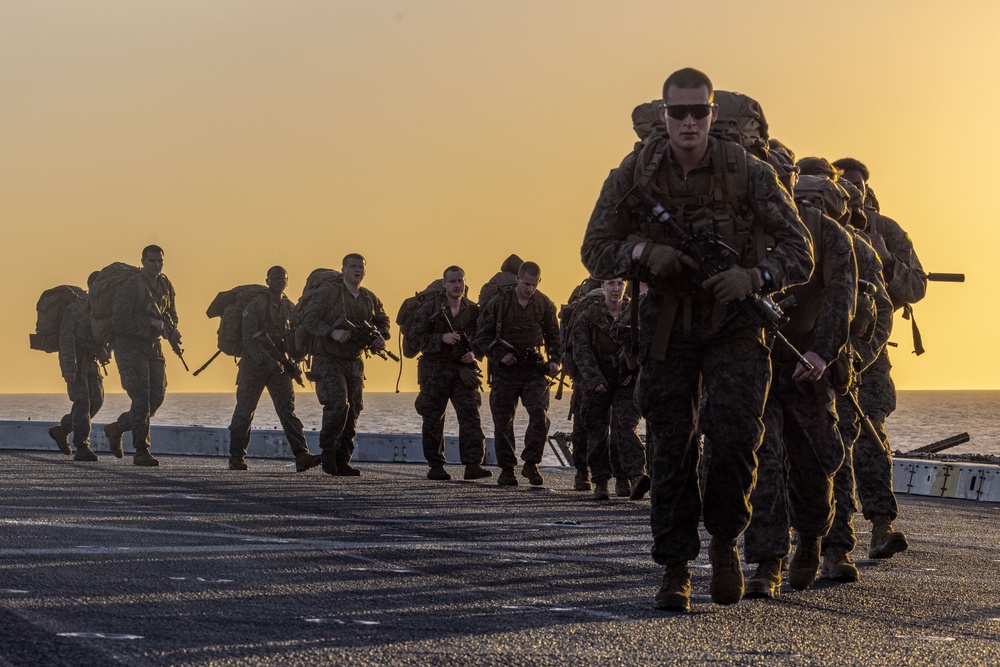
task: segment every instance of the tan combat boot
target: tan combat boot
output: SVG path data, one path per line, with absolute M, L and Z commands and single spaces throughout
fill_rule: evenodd
M 447 472 L 443 466 L 433 466 L 429 468 L 427 475 L 427 479 L 437 481 L 446 481 L 451 480 L 451 475 Z
M 821 546 L 821 536 L 807 536 L 799 535 L 796 549 L 789 566 L 788 582 L 795 590 L 805 590 L 815 579 L 820 566 Z
M 77 461 L 93 462 L 98 460 L 97 456 L 88 445 L 79 445 L 77 448 L 73 458 Z
M 857 568 L 851 561 L 846 548 L 839 545 L 829 545 L 823 549 L 823 555 L 821 571 L 821 577 L 840 582 L 855 582 L 859 580 L 859 572 Z
M 744 596 L 748 598 L 775 598 L 779 596 L 782 578 L 781 569 L 781 559 L 760 561 L 755 574 L 746 581 Z
M 528 480 L 530 485 L 535 486 L 541 486 L 544 484 L 544 480 L 540 472 L 537 467 L 537 464 L 532 462 L 526 462 L 522 468 L 522 475 Z
M 159 461 L 151 455 L 148 448 L 137 449 L 133 457 L 133 464 L 139 466 L 153 467 L 159 465 Z
M 575 476 L 574 485 L 574 490 L 579 491 L 588 491 L 592 489 L 591 478 L 588 470 L 584 469 L 578 469 Z
M 497 484 L 503 486 L 516 486 L 519 484 L 514 472 L 513 468 L 502 468 L 500 475 L 498 477 Z
M 662 584 L 655 596 L 655 608 L 659 610 L 686 612 L 690 612 L 690 584 L 691 576 L 687 561 L 682 562 L 666 568 L 663 577 Z
M 594 481 L 593 497 L 595 500 L 602 501 L 608 501 L 610 497 L 607 480 Z
M 123 433 L 118 426 L 116 421 L 108 424 L 103 428 L 109 445 L 110 452 L 117 458 L 123 458 L 123 454 L 122 439 Z
M 905 534 L 892 528 L 890 517 L 886 515 L 873 515 L 872 520 L 871 544 L 868 558 L 877 559 L 887 559 L 898 553 L 905 551 L 909 547 Z
M 248 470 L 248 465 L 243 458 L 230 458 L 228 466 L 228 469 L 234 471 L 244 471 Z
M 638 500 L 643 498 L 650 489 L 651 481 L 647 475 L 644 474 L 631 479 L 631 491 L 629 497 L 633 500 Z
M 723 605 L 737 604 L 742 598 L 744 590 L 744 577 L 740 562 L 740 558 L 736 540 L 723 540 L 713 537 L 709 547 L 709 554 L 712 567 L 712 573 L 710 585 L 710 591 L 713 602 Z
M 470 480 L 480 479 L 492 476 L 492 472 L 484 467 L 480 464 L 466 464 L 464 472 L 463 479 Z
M 322 462 L 322 456 L 313 454 L 306 449 L 295 454 L 296 472 L 303 472 L 321 464 Z
M 60 424 L 49 429 L 48 433 L 52 439 L 56 442 L 58 448 L 64 455 L 72 455 L 72 450 L 68 440 L 68 437 L 72 430 L 63 426 Z
M 615 485 L 615 493 L 617 497 L 629 497 L 631 493 L 631 483 L 629 479 L 625 478 L 616 478 Z

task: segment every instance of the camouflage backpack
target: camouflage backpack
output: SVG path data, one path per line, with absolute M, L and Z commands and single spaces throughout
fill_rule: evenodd
M 795 186 L 793 196 L 795 201 L 800 204 L 807 204 L 821 211 L 835 220 L 840 220 L 847 214 L 849 197 L 846 191 L 829 178 L 823 176 L 807 175 L 801 175 Z
M 291 311 L 290 326 L 293 333 L 292 356 L 295 361 L 299 361 L 305 358 L 312 350 L 313 337 L 308 332 L 302 324 L 302 317 L 309 304 L 320 288 L 333 284 L 343 284 L 343 276 L 341 272 L 333 269 L 319 268 L 314 270 L 309 274 L 301 296 Z
M 599 280 L 588 277 L 579 285 L 572 292 L 567 303 L 560 308 L 559 315 L 559 326 L 560 340 L 563 347 L 562 368 L 565 374 L 575 378 L 578 373 L 578 369 L 573 358 L 573 350 L 571 330 L 573 324 L 581 312 L 585 312 L 590 305 L 600 302 L 605 297 Z
M 85 302 L 87 298 L 87 292 L 78 286 L 62 285 L 45 290 L 41 295 L 36 306 L 37 317 L 35 333 L 29 335 L 30 348 L 50 353 L 59 352 L 59 335 L 62 317 L 66 307 L 75 302 Z
M 246 305 L 255 297 L 263 294 L 267 294 L 268 288 L 261 285 L 252 284 L 239 286 L 219 293 L 207 308 L 206 315 L 210 318 L 221 317 L 217 335 L 217 341 L 219 350 L 228 355 L 238 357 L 242 355 L 243 344 L 242 317 Z
M 96 279 L 90 287 L 89 296 L 92 320 L 92 330 L 95 342 L 99 345 L 105 345 L 112 342 L 113 336 L 112 319 L 115 297 L 120 287 L 125 281 L 139 272 L 140 268 L 121 262 L 115 262 L 100 270 Z
M 486 283 L 482 287 L 479 294 L 478 304 L 484 311 L 486 307 L 497 295 L 506 290 L 512 289 L 517 283 L 517 277 L 516 273 L 501 271 L 496 274 Z
M 437 279 L 431 283 L 423 290 L 404 300 L 399 309 L 395 321 L 399 328 L 402 354 L 407 358 L 414 358 L 420 353 L 409 339 L 410 330 L 416 314 L 420 307 L 430 299 L 444 294 L 444 279 Z

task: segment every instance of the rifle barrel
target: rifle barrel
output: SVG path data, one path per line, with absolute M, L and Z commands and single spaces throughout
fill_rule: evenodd
M 928 281 L 943 282 L 954 282 L 965 283 L 965 274 L 957 273 L 926 273 L 925 276 Z

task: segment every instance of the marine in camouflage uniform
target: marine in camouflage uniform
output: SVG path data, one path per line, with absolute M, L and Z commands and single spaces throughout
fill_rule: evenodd
M 624 298 L 624 282 L 620 279 L 602 281 L 603 298 L 582 306 L 571 327 L 573 358 L 582 379 L 578 386 L 582 394 L 581 414 L 586 420 L 588 462 L 594 484 L 594 499 L 608 500 L 608 481 L 614 473 L 611 457 L 617 457 L 619 466 L 630 479 L 631 499 L 641 499 L 649 489 L 650 480 L 646 473 L 645 449 L 637 431 L 640 416 L 635 400 L 634 372 L 629 369 L 625 359 L 623 344 L 627 331 L 627 302 Z M 611 444 L 612 437 L 617 442 L 617 451 L 612 451 Z
M 545 483 L 536 465 L 541 461 L 550 424 L 548 417 L 550 376 L 558 374 L 561 349 L 555 304 L 536 288 L 540 278 L 540 269 L 535 262 L 525 262 L 519 267 L 517 286 L 498 294 L 480 314 L 475 344 L 489 355 L 492 376 L 490 402 L 494 423 L 494 442 L 497 461 L 502 470 L 498 480 L 499 485 L 517 485 L 514 471 L 517 461 L 513 423 L 518 400 L 522 403 L 529 416 L 521 458 L 524 462 L 522 473 L 532 485 L 539 486 Z M 540 350 L 544 344 L 547 360 Z
M 279 360 L 285 353 L 285 340 L 288 335 L 292 304 L 283 293 L 288 281 L 287 272 L 279 265 L 267 270 L 267 291 L 252 298 L 242 312 L 242 351 L 237 378 L 237 402 L 229 428 L 230 436 L 230 452 L 229 469 L 245 471 L 248 467 L 245 461 L 253 417 L 263 391 L 267 389 L 287 440 L 295 457 L 297 471 L 301 472 L 320 464 L 321 457 L 310 453 L 304 436 L 302 423 L 295 414 L 295 398 L 292 383 L 293 377 Z
M 65 308 L 60 321 L 58 354 L 61 373 L 67 385 L 67 392 L 72 404 L 71 412 L 63 416 L 58 426 L 49 430 L 50 435 L 55 439 L 63 453 L 71 454 L 67 435 L 72 432 L 75 449 L 74 459 L 81 461 L 96 461 L 97 457 L 90 448 L 90 436 L 93 418 L 100 410 L 104 401 L 103 380 L 99 364 L 108 362 L 106 350 L 96 343 L 92 334 L 89 302 L 84 301 L 74 301 Z M 88 279 L 88 286 L 96 276 L 96 272 Z
M 114 354 L 123 387 L 131 401 L 131 409 L 105 428 L 112 450 L 117 456 L 121 455 L 121 434 L 131 430 L 134 451 L 133 464 L 145 466 L 157 466 L 159 461 L 150 454 L 150 421 L 164 400 L 167 383 L 164 360 L 160 340 L 165 330 L 163 317 L 168 317 L 177 324 L 176 298 L 173 286 L 162 272 L 164 252 L 157 246 L 148 246 L 142 251 L 141 270 L 123 282 L 114 297 L 112 323 L 115 337 Z M 175 341 L 180 343 L 180 334 L 174 329 Z
M 751 496 L 752 517 L 744 536 L 746 562 L 758 564 L 757 570 L 746 586 L 747 597 L 776 597 L 781 589 L 781 561 L 790 554 L 789 525 L 795 529 L 799 542 L 789 568 L 789 583 L 799 591 L 811 585 L 820 566 L 821 542 L 829 531 L 834 517 L 833 480 L 844 458 L 835 405 L 835 390 L 848 386 L 850 379 L 850 350 L 846 349 L 857 293 L 857 269 L 850 236 L 835 221 L 813 206 L 799 203 L 799 212 L 813 239 L 816 269 L 808 282 L 785 291 L 796 303 L 782 332 L 812 367 L 806 367 L 788 347 L 777 341 L 771 353 L 772 382 L 764 409 L 764 440 L 758 451 L 757 481 Z
M 770 379 L 770 360 L 763 330 L 741 314 L 721 328 L 730 304 L 760 291 L 776 290 L 806 281 L 813 268 L 810 239 L 789 197 L 770 166 L 750 156 L 739 146 L 708 137 L 709 127 L 716 115 L 710 80 L 701 73 L 687 68 L 671 75 L 664 84 L 664 114 L 670 138 L 655 134 L 610 174 L 602 190 L 583 240 L 582 260 L 591 275 L 604 279 L 626 276 L 651 283 L 640 312 L 638 404 L 652 438 L 652 505 L 653 559 L 667 568 L 655 603 L 660 609 L 687 610 L 690 606 L 690 572 L 686 564 L 700 553 L 699 517 L 703 510 L 705 527 L 713 537 L 709 552 L 713 567 L 711 590 L 714 602 L 730 605 L 742 599 L 743 579 L 736 542 L 750 521 L 749 497 L 755 478 L 755 453 L 763 435 L 762 413 Z M 618 207 L 637 181 L 687 230 L 714 227 L 739 254 L 738 265 L 696 285 L 686 271 L 697 263 L 676 249 L 678 238 L 661 223 Z M 707 398 L 700 424 L 713 449 L 704 490 L 699 488 L 698 407 L 703 388 Z
M 465 466 L 464 479 L 476 479 L 491 476 L 491 472 L 481 466 L 485 457 L 485 438 L 480 417 L 481 397 L 481 384 L 477 360 L 483 356 L 473 344 L 479 315 L 479 306 L 465 297 L 465 273 L 460 267 L 452 266 L 445 270 L 443 278 L 445 293 L 427 300 L 415 313 L 409 336 L 413 344 L 421 353 L 418 363 L 418 382 L 420 390 L 415 402 L 415 408 L 422 418 L 422 441 L 424 454 L 430 468 L 427 478 L 437 480 L 451 479 L 446 469 L 444 427 L 448 401 L 453 405 L 459 426 L 459 448 L 461 461 Z
M 350 464 L 354 449 L 357 421 L 363 407 L 364 363 L 362 356 L 367 350 L 357 333 L 334 326 L 341 317 L 358 326 L 369 322 L 380 334 L 370 349 L 382 351 L 389 336 L 390 321 L 380 300 L 369 290 L 360 285 L 365 275 L 365 259 L 360 255 L 352 253 L 343 259 L 343 283 L 333 283 L 319 288 L 303 313 L 302 325 L 313 337 L 313 352 L 310 378 L 314 379 L 318 400 L 324 406 L 320 436 L 324 473 L 342 476 L 358 476 L 361 472 Z
M 870 558 L 887 558 L 907 548 L 908 544 L 902 532 L 894 530 L 891 524 L 898 516 L 898 507 L 892 487 L 892 458 L 885 427 L 886 419 L 896 408 L 895 387 L 890 374 L 891 365 L 887 345 L 861 376 L 858 399 L 862 409 L 870 419 L 881 441 L 875 442 L 862 430 L 855 443 L 853 455 L 854 473 L 863 514 L 872 524 Z M 923 298 L 926 290 L 926 276 L 909 237 L 897 222 L 879 213 L 877 201 L 868 184 L 869 173 L 864 164 L 851 158 L 844 158 L 833 163 L 844 172 L 844 177 L 864 192 L 867 224 L 864 230 L 883 265 L 884 283 L 894 309 L 904 308 L 904 317 L 908 316 L 910 306 Z

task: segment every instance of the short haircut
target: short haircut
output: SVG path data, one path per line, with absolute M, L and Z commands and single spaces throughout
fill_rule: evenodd
M 287 272 L 282 266 L 276 265 L 268 269 L 267 274 L 267 278 L 269 279 L 274 276 L 277 277 L 282 277 L 287 279 Z
M 826 158 L 818 157 L 806 157 L 798 160 L 796 163 L 802 175 L 824 176 L 836 182 L 843 172 L 831 163 Z
M 714 98 L 714 90 L 712 82 L 706 74 L 694 68 L 683 68 L 672 73 L 666 80 L 663 86 L 663 99 L 666 103 L 669 89 L 673 87 L 685 89 L 693 89 L 703 87 L 707 88 L 708 92 L 708 100 L 710 104 Z
M 518 277 L 520 278 L 525 276 L 540 277 L 541 271 L 540 267 L 537 263 L 530 261 L 525 261 L 520 266 L 518 270 Z
M 772 150 L 783 151 L 793 163 L 796 161 L 796 155 L 789 147 L 779 140 L 772 137 L 768 139 L 769 148 Z
M 842 158 L 835 161 L 831 164 L 843 172 L 854 170 L 860 172 L 864 181 L 868 182 L 870 174 L 868 169 L 863 163 L 856 159 L 847 157 L 849 158 Z
M 350 253 L 345 255 L 342 261 L 342 267 L 345 267 L 349 261 L 354 260 L 359 260 L 363 263 L 367 263 L 366 262 L 365 258 L 361 255 L 357 253 Z
M 161 255 L 165 255 L 163 249 L 157 245 L 149 245 L 142 249 L 141 258 L 146 258 L 147 253 L 158 253 Z
M 448 279 L 448 274 L 458 272 L 456 273 L 461 273 L 464 279 L 465 274 L 464 270 L 460 267 L 456 265 L 453 265 L 446 268 L 443 273 L 443 279 L 446 280 Z

